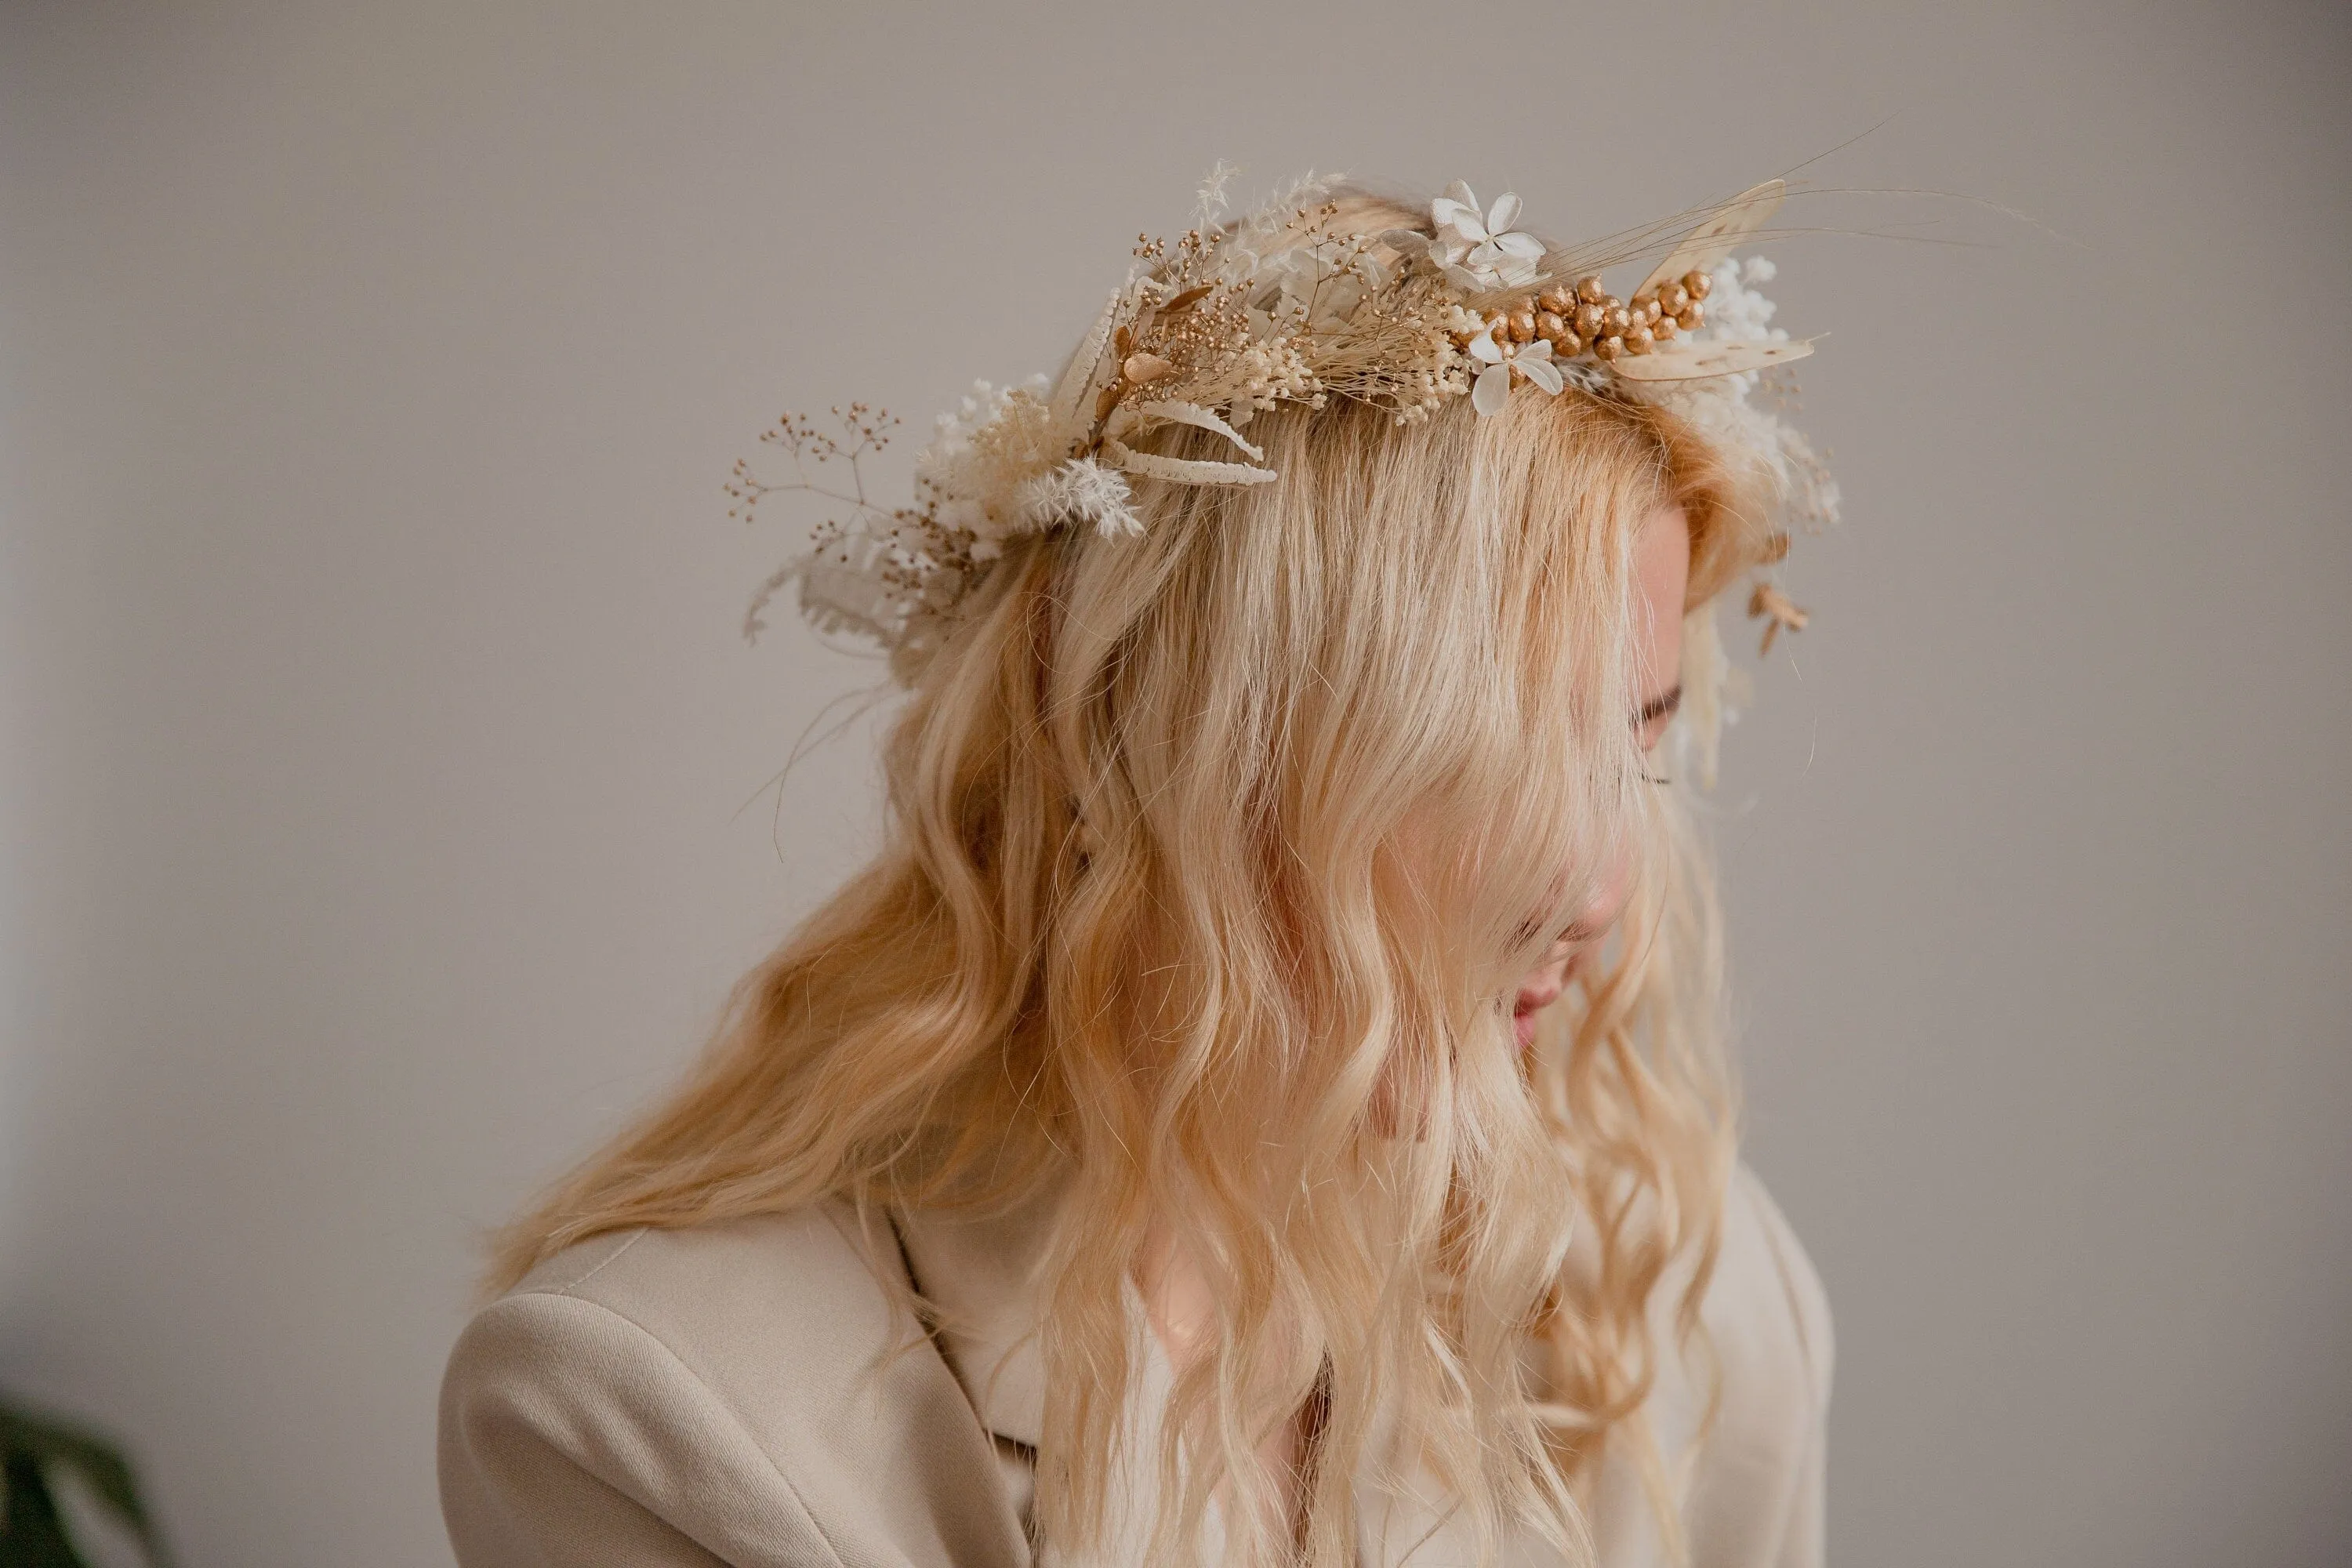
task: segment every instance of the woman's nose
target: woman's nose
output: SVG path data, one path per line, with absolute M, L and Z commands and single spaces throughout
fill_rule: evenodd
M 1633 859 L 1630 851 L 1622 850 L 1613 858 L 1607 873 L 1596 887 L 1578 921 L 1580 929 L 1596 934 L 1605 931 L 1614 924 L 1622 912 L 1630 897 L 1633 879 Z

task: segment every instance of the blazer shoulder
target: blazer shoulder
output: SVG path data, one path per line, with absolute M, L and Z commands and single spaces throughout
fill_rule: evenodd
M 956 1563 L 1018 1561 L 1019 1527 L 997 1492 L 992 1446 L 943 1358 L 898 1289 L 904 1267 L 887 1225 L 863 1235 L 848 1205 L 836 1204 L 683 1230 L 643 1229 L 592 1238 L 551 1258 L 469 1321 L 452 1353 L 441 1393 L 445 1499 L 520 1436 L 637 1496 L 666 1498 L 662 1516 L 717 1510 L 702 1528 L 740 1523 L 759 1541 L 786 1538 L 796 1517 L 845 1562 L 888 1544 L 883 1560 Z
M 769 1560 L 838 1568 L 841 1558 L 820 1518 L 823 1500 L 811 1498 L 738 1409 L 641 1326 L 592 1300 L 549 1289 L 510 1293 L 474 1314 L 453 1350 L 439 1394 L 438 1470 L 443 1513 L 458 1560 L 468 1568 L 609 1559 L 665 1565 Z
M 689 1381 L 728 1410 L 771 1450 L 793 1448 L 799 1434 L 922 1387 L 921 1362 L 938 1359 L 919 1321 L 898 1306 L 884 1268 L 899 1267 L 887 1227 L 877 1245 L 857 1234 L 847 1205 L 828 1205 L 686 1229 L 643 1228 L 592 1237 L 544 1260 L 505 1295 L 478 1310 L 459 1337 L 444 1380 L 447 1388 L 531 1386 L 537 1397 L 613 1395 L 656 1376 Z

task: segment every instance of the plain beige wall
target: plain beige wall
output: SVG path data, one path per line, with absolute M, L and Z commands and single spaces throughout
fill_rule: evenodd
M 1127 236 L 1180 226 L 1195 177 L 1222 155 L 1256 188 L 1310 165 L 1523 194 L 1539 227 L 1590 234 L 1726 191 L 1877 127 L 1814 171 L 1828 184 L 1933 186 L 2026 209 L 2059 237 L 1956 203 L 1825 201 L 1822 222 L 1938 222 L 1929 244 L 1820 237 L 1781 248 L 1783 320 L 1832 336 L 1808 374 L 1808 426 L 1836 452 L 1849 521 L 1790 564 L 1816 625 L 1767 663 L 1719 795 L 1757 1161 L 1812 1248 L 1838 1310 L 1832 1544 L 1849 1565 L 2319 1563 L 2352 1556 L 2352 1135 L 2347 436 L 2347 19 L 2337 5 L 1753 6 L 1656 6 L 10 5 L 0 40 L 0 1384 L 99 1418 L 134 1442 L 187 1563 L 364 1568 L 446 1561 L 431 1479 L 433 1394 L 486 1226 L 663 1082 L 692 1048 L 730 979 L 856 861 L 874 832 L 869 723 L 738 815 L 824 705 L 872 673 L 785 625 L 757 651 L 735 637 L 744 596 L 798 531 L 728 523 L 719 480 L 778 408 L 865 396 L 925 418 L 970 381 L 1048 368 L 1124 264 Z

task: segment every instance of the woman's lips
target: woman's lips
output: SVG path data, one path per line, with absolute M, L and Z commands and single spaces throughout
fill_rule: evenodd
M 1524 1049 L 1532 1044 L 1536 1031 L 1536 1014 L 1557 1000 L 1565 989 L 1567 975 L 1563 973 L 1537 983 L 1522 985 L 1517 995 L 1513 1015 L 1515 1035 L 1520 1047 Z

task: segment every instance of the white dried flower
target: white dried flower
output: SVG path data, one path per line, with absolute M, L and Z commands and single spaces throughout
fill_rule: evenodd
M 1484 319 L 1457 303 L 1448 301 L 1438 317 L 1438 325 L 1444 332 L 1456 336 L 1474 334 L 1485 328 Z
M 1047 473 L 1029 480 L 1020 489 L 1019 508 L 1028 525 L 1040 530 L 1068 523 L 1090 524 L 1105 536 L 1135 536 L 1143 532 L 1143 524 L 1131 507 L 1132 494 L 1125 477 L 1087 457 L 1068 460 Z
M 933 441 L 916 458 L 915 478 L 933 500 L 940 523 L 989 539 L 1001 539 L 1027 526 L 1017 499 L 1021 487 L 1058 462 L 1070 447 L 1069 434 L 1056 427 L 1046 401 L 1048 379 L 1039 374 L 1018 385 L 999 389 L 979 381 L 956 411 L 938 416 Z
M 1671 408 L 1720 448 L 1752 465 L 1759 477 L 1780 497 L 1790 517 L 1811 529 L 1835 521 L 1840 509 L 1839 489 L 1801 432 L 1756 399 L 1764 378 L 1752 369 L 1693 381 L 1659 384 L 1643 395 Z M 1777 307 L 1756 288 L 1776 277 L 1777 268 L 1768 257 L 1725 258 L 1707 271 L 1713 285 L 1707 296 L 1707 322 L 1695 336 L 1698 341 L 1785 342 L 1790 334 L 1770 325 Z
M 1433 222 L 1440 233 L 1430 252 L 1452 279 L 1474 291 L 1526 285 L 1538 276 L 1544 246 L 1533 234 L 1512 230 L 1523 208 L 1519 196 L 1507 191 L 1482 216 L 1476 198 L 1466 183 L 1456 180 L 1432 205 Z
M 1770 281 L 1778 272 L 1770 259 L 1757 255 L 1742 258 L 1726 258 L 1708 271 L 1713 286 L 1706 298 L 1706 323 L 1699 331 L 1702 339 L 1729 342 L 1769 342 L 1787 340 L 1787 331 L 1769 326 L 1776 310 L 1775 303 L 1757 290 L 1755 285 Z
M 1559 368 L 1552 363 L 1552 344 L 1540 339 L 1522 346 L 1496 341 L 1490 327 L 1482 331 L 1467 346 L 1467 353 L 1484 366 L 1473 385 L 1473 406 L 1481 416 L 1498 414 L 1506 405 L 1515 370 L 1549 395 L 1559 395 L 1565 384 Z

